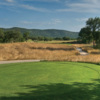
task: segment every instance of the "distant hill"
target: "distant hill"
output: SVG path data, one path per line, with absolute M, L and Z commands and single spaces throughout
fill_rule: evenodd
M 50 37 L 64 37 L 77 38 L 78 36 L 78 32 L 73 32 L 64 30 L 52 29 L 47 29 L 43 30 L 37 29 L 30 29 L 15 27 L 11 28 L 1 28 L 5 31 L 10 30 L 17 30 L 21 32 L 21 33 L 28 32 L 29 32 L 31 36 L 37 36 L 35 37 L 39 36 Z

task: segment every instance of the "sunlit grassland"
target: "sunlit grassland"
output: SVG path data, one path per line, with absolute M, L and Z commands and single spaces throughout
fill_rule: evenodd
M 100 61 L 100 51 L 98 50 L 92 49 L 94 48 L 88 49 L 87 46 L 91 45 L 89 44 L 90 45 L 80 44 L 76 44 L 66 45 L 68 42 L 63 44 L 59 43 L 43 43 L 29 42 L 26 42 L 22 43 L 10 43 L 0 44 L 0 60 L 16 60 L 33 59 L 52 61 L 69 61 L 82 62 L 86 62 L 99 63 Z M 80 55 L 78 51 L 77 52 L 76 47 L 80 47 L 84 50 L 88 52 L 89 54 L 85 56 Z

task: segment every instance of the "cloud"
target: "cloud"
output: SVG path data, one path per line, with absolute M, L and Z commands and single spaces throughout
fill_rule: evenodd
M 59 19 L 52 19 L 49 21 L 45 21 L 41 22 L 43 21 L 39 22 L 29 21 L 21 21 L 20 24 L 28 26 L 53 26 L 61 23 L 63 22 Z
M 32 1 L 43 2 L 59 2 L 61 0 L 20 0 L 23 1 Z
M 24 1 L 22 4 L 18 2 L 16 2 L 13 0 L 4 0 L 7 2 L 0 2 L 0 5 L 5 6 L 9 6 L 8 11 L 10 7 L 19 8 L 23 8 L 24 9 L 36 11 L 41 12 L 51 12 L 49 10 L 45 8 L 41 8 L 33 6 L 27 5 L 29 4 L 24 4 Z M 15 0 L 17 1 L 19 0 Z M 16 11 L 17 11 L 17 10 L 16 9 Z
M 49 2 L 59 2 L 61 0 L 36 0 L 38 1 Z
M 14 4 L 10 3 L 0 2 L 0 5 L 7 6 L 14 6 Z
M 73 12 L 83 12 L 81 13 L 86 12 L 90 13 L 88 12 L 92 13 L 96 13 L 100 12 L 100 0 L 83 0 L 80 2 L 73 2 L 75 3 L 71 2 L 67 2 L 66 4 L 66 8 L 64 9 L 59 9 L 56 11 L 61 12 L 70 12 L 68 11 Z
M 76 18 L 76 21 L 83 22 L 88 20 L 88 18 Z
M 4 0 L 10 3 L 14 2 L 14 0 Z
M 59 19 L 52 19 L 50 23 L 51 24 L 58 24 L 63 22 Z
M 98 2 L 100 2 L 99 0 L 85 0 L 83 1 L 88 2 L 94 4 L 98 4 Z
M 23 4 L 18 6 L 25 9 L 32 10 L 42 12 L 48 12 L 49 10 L 43 8 L 39 8 L 32 6 Z
M 24 24 L 29 25 L 34 24 L 32 22 L 28 21 L 21 21 L 21 24 Z

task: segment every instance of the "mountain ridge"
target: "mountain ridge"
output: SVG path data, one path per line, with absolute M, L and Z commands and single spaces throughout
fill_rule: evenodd
M 18 27 L 13 27 L 11 28 L 0 28 L 3 29 L 5 31 L 11 30 L 15 30 L 19 31 L 23 34 L 25 32 L 29 32 L 30 34 L 30 36 L 35 36 L 36 37 L 40 36 L 49 37 L 54 37 L 52 38 L 59 37 L 64 37 L 77 38 L 79 33 L 80 32 L 74 32 L 60 29 L 30 29 Z

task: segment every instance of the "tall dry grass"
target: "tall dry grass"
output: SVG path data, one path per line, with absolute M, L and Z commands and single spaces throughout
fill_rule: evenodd
M 10 43 L 6 44 L 0 44 L 0 60 L 10 60 L 14 59 L 12 60 L 19 59 L 38 59 L 47 60 L 51 60 L 62 59 L 63 57 L 63 59 L 67 56 L 74 55 L 76 55 L 74 54 L 78 52 L 75 49 L 75 47 L 65 45 L 55 44 L 51 44 L 35 43 Z
M 38 59 L 42 60 L 57 61 L 73 61 L 88 62 L 100 62 L 100 54 L 92 54 L 92 53 L 86 56 L 82 56 L 78 54 L 80 53 L 75 49 L 75 46 L 71 46 L 63 44 L 51 44 L 35 43 L 10 43 L 6 44 L 0 44 L 0 60 L 15 60 L 30 59 Z

